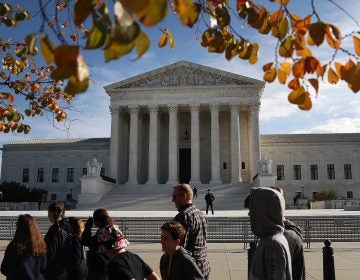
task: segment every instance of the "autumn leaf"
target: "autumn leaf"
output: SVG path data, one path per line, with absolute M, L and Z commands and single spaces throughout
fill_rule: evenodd
M 312 85 L 316 92 L 317 94 L 319 89 L 319 84 L 318 80 L 314 78 L 310 78 L 309 80 L 308 78 L 309 83 Z
M 282 57 L 292 57 L 293 52 L 294 50 L 293 41 L 292 43 L 292 38 L 291 36 L 287 36 L 281 43 L 279 49 L 279 55 Z
M 320 46 L 323 42 L 325 37 L 326 31 L 326 25 L 323 23 L 319 21 L 310 25 L 309 30 L 309 34 L 312 40 L 316 46 Z
M 36 41 L 36 35 L 35 33 L 26 36 L 25 41 L 27 48 L 27 52 L 31 55 L 35 55 L 37 54 Z
M 45 36 L 43 36 L 40 41 L 40 47 L 42 54 L 43 57 L 47 65 L 53 62 L 54 60 L 54 52 L 56 47 L 49 39 L 47 35 Z
M 295 90 L 300 88 L 300 84 L 299 79 L 295 78 L 293 79 L 288 83 L 288 87 L 291 89 Z
M 198 3 L 194 2 L 191 0 L 179 0 L 175 2 L 175 12 L 177 13 L 181 23 L 186 26 L 191 27 L 198 21 L 199 13 L 200 15 L 201 5 Z M 224 18 L 224 23 L 226 23 L 226 21 Z
M 278 80 L 280 84 L 285 84 L 287 79 L 287 75 L 286 72 L 281 69 L 276 70 L 278 71 Z
M 150 40 L 147 35 L 143 32 L 141 32 L 138 36 L 135 41 L 135 45 L 137 54 L 137 58 L 139 58 L 147 51 L 150 46 Z
M 56 80 L 63 80 L 69 78 L 69 77 L 77 75 L 77 60 L 80 53 L 80 51 L 79 46 L 78 46 L 59 45 L 55 50 L 54 55 L 55 60 L 56 68 L 51 74 L 51 77 Z
M 167 17 L 167 0 L 151 0 L 145 8 L 141 9 L 141 11 L 136 13 L 137 18 L 146 26 L 150 27 L 155 25 L 162 21 L 162 20 L 166 15 Z M 131 0 L 130 1 L 136 2 L 138 1 Z
M 335 71 L 330 67 L 328 71 L 328 82 L 332 84 L 336 84 L 339 80 L 339 78 Z
M 132 42 L 128 44 L 124 44 L 113 39 L 110 39 L 110 40 L 104 51 L 104 58 L 106 62 L 110 61 L 111 60 L 118 59 L 123 56 L 129 53 L 130 53 L 134 46 L 134 43 Z
M 85 48 L 88 49 L 94 49 L 102 47 L 106 42 L 108 38 L 108 33 L 106 28 L 102 21 L 94 21 L 94 22 L 93 26 L 89 32 L 88 38 L 87 39 Z
M 263 65 L 263 71 L 266 72 L 270 70 L 273 64 L 273 62 L 269 62 L 269 63 Z
M 158 41 L 158 47 L 160 48 L 164 47 L 167 43 L 167 35 L 163 32 L 161 36 Z
M 342 74 L 341 74 L 343 66 L 341 63 L 337 62 L 335 62 L 335 66 L 336 72 L 339 78 L 342 79 Z
M 291 65 L 288 63 L 281 63 L 281 69 L 288 75 L 290 75 L 291 71 Z
M 269 83 L 272 83 L 275 79 L 277 75 L 277 71 L 275 67 L 272 67 L 272 68 L 264 73 L 263 80 Z
M 77 95 L 75 94 L 81 93 L 86 91 L 88 87 L 88 84 L 89 80 L 87 79 L 82 80 L 84 81 L 78 81 L 78 80 L 75 76 L 71 76 L 65 89 L 65 92 L 72 95 Z
M 302 105 L 298 105 L 298 108 L 302 110 L 307 110 L 307 111 L 311 109 L 312 107 L 312 102 L 310 96 L 310 95 L 307 91 L 305 94 L 305 99 L 303 104 Z
M 91 2 L 87 0 L 79 0 L 77 1 L 76 1 L 74 9 L 74 22 L 76 26 L 80 26 L 86 19 L 91 13 L 91 10 L 92 8 L 90 4 Z
M 335 26 L 331 24 L 326 24 L 326 33 L 325 37 L 330 47 L 334 48 L 335 49 L 339 49 L 341 45 L 341 33 L 339 29 Z
M 357 56 L 360 56 L 360 39 L 358 37 L 354 36 L 353 37 L 354 49 Z
M 217 22 L 217 24 L 221 27 L 225 27 L 229 25 L 231 20 L 229 13 L 226 8 L 225 6 L 217 6 L 215 10 L 215 15 Z
M 293 76 L 296 78 L 304 78 L 305 72 L 305 60 L 303 59 L 301 59 L 295 63 L 294 64 L 292 68 Z
M 249 59 L 249 63 L 251 64 L 255 64 L 257 62 L 259 54 L 259 45 L 257 43 L 253 43 L 252 45 L 251 52 Z
M 303 19 L 299 18 L 298 16 L 293 14 L 292 16 L 293 20 L 293 31 L 299 35 L 304 36 L 307 32 L 311 23 L 311 16 L 308 16 Z
M 288 96 L 288 101 L 293 104 L 300 105 L 304 104 L 306 97 L 306 93 L 304 88 L 303 86 L 290 92 L 290 94 Z
M 312 57 L 306 57 L 305 60 L 305 71 L 308 73 L 313 73 L 319 69 L 319 66 L 321 69 L 321 65 L 320 62 L 317 58 L 310 56 Z
M 135 13 L 139 13 L 145 9 L 150 3 L 152 1 L 148 0 L 135 0 L 137 1 L 131 0 L 120 0 L 124 7 L 128 10 Z

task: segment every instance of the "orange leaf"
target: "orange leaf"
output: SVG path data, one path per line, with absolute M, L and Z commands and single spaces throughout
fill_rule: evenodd
M 354 36 L 353 37 L 354 49 L 357 56 L 360 56 L 360 39 L 358 37 Z
M 317 94 L 318 93 L 319 85 L 319 83 L 317 79 L 313 78 L 309 79 L 308 80 L 315 90 Z
M 265 72 L 263 78 L 263 80 L 269 83 L 273 82 L 275 79 L 277 75 L 277 72 L 275 67 L 271 68 L 271 70 Z
M 7 98 L 10 103 L 13 103 L 14 101 L 14 96 L 12 94 L 8 94 Z
M 288 101 L 293 104 L 300 105 L 304 104 L 306 96 L 305 90 L 304 87 L 301 87 L 297 89 L 292 91 L 288 96 Z
M 331 24 L 327 24 L 326 27 L 326 34 L 325 36 L 329 46 L 335 49 L 339 49 L 341 44 L 341 33 L 339 29 L 335 26 Z
M 342 79 L 342 74 L 341 76 L 342 68 L 344 67 L 341 63 L 337 62 L 335 62 L 335 66 L 336 72 L 339 78 Z
M 288 87 L 291 89 L 295 90 L 300 88 L 300 84 L 299 79 L 295 78 L 296 79 L 292 79 L 288 84 Z
M 296 50 L 296 54 L 299 56 L 303 57 L 304 58 L 313 56 L 312 55 L 312 53 L 310 49 L 306 47 L 303 48 L 298 50 Z
M 272 26 L 276 26 L 280 23 L 282 19 L 284 14 L 284 10 L 280 9 L 276 11 L 271 15 L 270 20 Z
M 310 95 L 307 91 L 305 94 L 305 99 L 303 104 L 302 105 L 298 105 L 299 109 L 304 110 L 310 110 L 312 107 L 312 102 L 310 96 Z
M 317 70 L 317 74 L 319 78 L 320 76 L 323 77 L 324 73 L 325 73 L 327 68 L 327 64 L 325 64 Z
M 305 60 L 303 59 L 301 59 L 295 63 L 292 68 L 292 70 L 294 77 L 299 78 L 303 78 L 305 74 Z
M 329 68 L 328 75 L 328 82 L 332 84 L 336 84 L 339 80 L 339 78 L 335 71 L 331 68 Z
M 282 70 L 288 75 L 290 75 L 291 71 L 291 65 L 288 63 L 282 63 L 281 66 Z
M 278 70 L 278 79 L 280 84 L 284 84 L 286 83 L 287 75 L 283 70 L 279 69 Z
M 309 27 L 311 22 L 311 16 L 308 16 L 303 19 L 297 19 L 297 16 L 293 15 L 293 26 L 294 32 L 298 34 L 299 35 L 305 35 L 308 30 Z
M 326 25 L 323 23 L 319 21 L 318 22 L 311 24 L 309 28 L 309 34 L 316 46 L 318 46 L 322 44 L 323 43 L 326 31 Z

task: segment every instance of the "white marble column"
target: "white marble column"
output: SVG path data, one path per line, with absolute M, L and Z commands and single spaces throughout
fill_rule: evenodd
M 199 111 L 200 105 L 198 104 L 192 104 L 194 105 L 190 105 L 191 117 L 191 177 L 190 184 L 193 185 L 197 185 L 201 184 L 200 179 L 200 133 L 199 128 L 200 130 L 199 121 Z
M 167 184 L 177 184 L 178 182 L 178 113 L 177 115 L 178 109 L 178 105 L 176 104 L 171 104 L 173 105 L 168 105 L 169 115 L 169 150 L 168 177 Z
M 240 107 L 239 104 L 230 104 L 231 112 L 231 142 L 230 146 L 231 150 L 231 183 L 237 183 L 242 181 L 241 176 L 241 165 L 240 142 L 239 111 Z
M 158 171 L 158 105 L 150 105 L 149 108 L 150 121 L 149 122 L 149 158 L 148 179 L 147 184 L 158 184 L 158 177 L 157 179 Z
M 219 114 L 220 104 L 210 104 L 211 116 L 211 179 L 210 184 L 217 184 L 221 183 L 220 176 L 220 151 L 219 130 Z
M 109 174 L 111 178 L 115 179 L 117 184 L 119 183 L 119 174 L 118 170 L 119 162 L 119 111 L 120 113 L 119 107 L 110 107 L 111 117 L 111 128 L 110 149 L 110 159 L 109 163 L 110 167 L 110 174 Z
M 138 184 L 138 179 L 137 175 L 138 171 L 138 121 L 139 107 L 135 105 L 133 106 L 129 106 L 130 116 L 130 125 L 129 146 L 129 171 L 128 184 Z
M 259 129 L 259 114 L 260 104 L 258 103 L 256 104 L 250 104 L 249 107 L 248 113 L 249 129 L 249 133 L 250 153 L 249 160 L 250 158 L 250 165 L 249 163 L 250 171 L 250 176 L 251 176 L 250 180 L 252 181 L 253 177 L 258 173 L 258 162 L 260 159 L 260 152 Z

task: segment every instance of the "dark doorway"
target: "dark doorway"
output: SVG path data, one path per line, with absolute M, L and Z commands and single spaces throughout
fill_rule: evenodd
M 179 152 L 179 182 L 182 183 L 189 183 L 191 176 L 191 149 L 180 149 Z

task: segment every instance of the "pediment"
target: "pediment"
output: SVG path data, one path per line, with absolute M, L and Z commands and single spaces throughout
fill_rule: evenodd
M 124 80 L 105 87 L 106 90 L 126 89 L 133 88 L 150 88 L 173 87 L 211 86 L 225 86 L 248 85 L 252 85 L 263 86 L 263 82 L 250 78 L 224 71 L 184 61 L 176 63 Z

